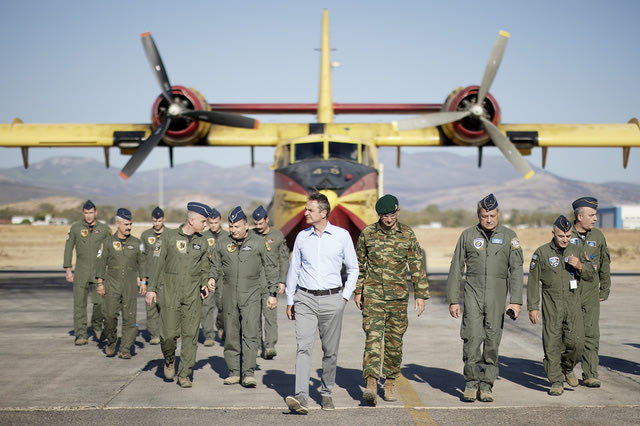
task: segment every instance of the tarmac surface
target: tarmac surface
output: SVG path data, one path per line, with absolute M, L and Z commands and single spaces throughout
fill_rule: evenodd
M 310 409 L 307 417 L 289 413 L 283 399 L 294 392 L 295 362 L 294 324 L 285 318 L 285 296 L 279 296 L 279 320 L 280 334 L 276 359 L 270 360 L 258 359 L 257 389 L 245 389 L 239 385 L 223 386 L 227 371 L 220 342 L 211 348 L 199 344 L 191 389 L 182 389 L 176 383 L 163 380 L 161 347 L 149 345 L 143 299 L 139 296 L 138 311 L 139 330 L 133 359 L 105 358 L 105 345 L 92 338 L 87 346 L 75 347 L 72 324 L 72 288 L 64 279 L 64 273 L 18 273 L 3 270 L 0 274 L 0 424 L 138 424 L 350 424 L 492 424 L 640 424 L 640 307 L 639 274 L 614 274 L 611 296 L 601 307 L 600 377 L 603 385 L 598 389 L 565 386 L 565 393 L 557 398 L 547 395 L 548 385 L 542 365 L 541 325 L 531 325 L 525 311 L 515 322 L 507 318 L 500 350 L 500 376 L 494 386 L 494 403 L 462 403 L 462 343 L 459 337 L 460 321 L 450 317 L 442 295 L 447 274 L 430 274 L 432 296 L 423 315 L 416 319 L 411 299 L 409 307 L 410 324 L 404 340 L 403 377 L 398 380 L 399 401 L 391 403 L 379 399 L 375 408 L 365 406 L 361 397 L 364 386 L 361 375 L 364 334 L 361 327 L 361 314 L 351 301 L 345 310 L 334 399 L 336 411 L 321 411 L 319 403 L 321 349 L 318 340 L 314 349 Z

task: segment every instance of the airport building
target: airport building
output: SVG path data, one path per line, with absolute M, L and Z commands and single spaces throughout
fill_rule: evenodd
M 619 206 L 598 208 L 598 227 L 603 228 L 635 229 L 640 229 L 640 205 L 623 205 Z

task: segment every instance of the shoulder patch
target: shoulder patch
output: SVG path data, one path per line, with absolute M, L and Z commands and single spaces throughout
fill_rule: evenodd
M 530 264 L 530 270 L 531 270 L 535 269 L 536 263 L 536 262 L 532 260 Z
M 513 238 L 511 241 L 511 246 L 516 249 L 517 249 L 521 246 L 520 245 L 518 238 Z
M 537 255 L 536 253 L 533 253 L 532 258 L 532 260 L 536 260 L 538 256 Z

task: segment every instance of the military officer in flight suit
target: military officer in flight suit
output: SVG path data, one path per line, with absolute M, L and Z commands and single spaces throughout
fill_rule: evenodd
M 73 284 L 74 314 L 73 318 L 75 339 L 75 345 L 84 345 L 88 344 L 87 321 L 87 297 L 92 287 L 91 298 L 93 306 L 91 321 L 91 326 L 98 340 L 103 340 L 104 336 L 103 329 L 104 316 L 102 310 L 102 298 L 96 292 L 95 279 L 95 265 L 99 248 L 102 242 L 110 233 L 107 225 L 97 221 L 97 208 L 91 200 L 87 200 L 82 208 L 83 220 L 72 225 L 67 235 L 64 254 L 63 266 L 66 270 L 66 280 Z M 76 252 L 76 260 L 75 271 L 72 271 L 72 260 L 74 248 Z
M 145 264 L 144 255 L 140 248 L 141 244 L 139 239 L 131 235 L 132 215 L 130 211 L 121 207 L 117 212 L 115 221 L 117 230 L 114 234 L 104 239 L 98 255 L 96 270 L 97 290 L 98 294 L 104 298 L 103 307 L 105 318 L 105 330 L 107 338 L 106 356 L 110 357 L 115 355 L 117 339 L 117 328 L 118 316 L 122 311 L 122 337 L 118 357 L 124 359 L 131 359 L 131 348 L 134 344 L 138 329 L 136 324 L 137 310 L 137 298 L 138 290 L 143 296 L 146 292 L 146 286 L 141 282 L 146 282 L 146 275 L 143 271 Z
M 181 338 L 181 360 L 178 371 L 178 384 L 185 389 L 193 386 L 190 378 L 196 360 L 197 342 L 202 306 L 202 299 L 208 296 L 207 282 L 208 262 L 208 244 L 203 234 L 210 209 L 206 204 L 191 201 L 187 206 L 187 221 L 176 229 L 164 231 L 162 248 L 153 254 L 159 258 L 149 283 L 146 301 L 148 306 L 157 301 L 157 292 L 159 283 L 163 283 L 163 296 L 160 301 L 161 347 L 165 361 L 164 374 L 166 380 L 173 380 L 175 373 L 175 353 L 177 346 L 177 339 Z
M 222 299 L 223 284 L 221 279 L 216 284 L 215 293 L 203 301 L 201 324 L 205 340 L 203 341 L 204 346 L 214 346 L 215 327 L 217 329 L 218 338 L 224 341 L 224 319 Z M 228 235 L 228 232 L 223 230 L 221 226 L 222 221 L 220 212 L 216 208 L 211 208 L 210 214 L 207 220 L 210 228 L 203 233 L 208 243 L 210 252 L 215 246 L 217 241 L 222 237 Z M 215 308 L 217 308 L 217 313 L 214 318 Z
M 571 386 L 578 386 L 578 380 L 572 369 L 580 359 L 584 346 L 584 332 L 579 284 L 582 279 L 591 280 L 593 275 L 593 268 L 577 246 L 569 244 L 572 224 L 566 217 L 561 215 L 556 220 L 552 230 L 553 238 L 551 242 L 541 246 L 532 254 L 527 285 L 527 306 L 530 321 L 535 325 L 540 319 L 540 290 L 542 286 L 542 322 L 543 328 L 542 337 L 544 352 L 544 368 L 551 385 L 549 394 L 556 397 L 563 393 L 563 379 Z
M 211 255 L 211 265 L 208 284 L 210 292 L 215 290 L 215 284 L 220 278 L 224 279 L 223 303 L 225 321 L 224 325 L 225 335 L 224 355 L 230 375 L 224 380 L 225 386 L 240 383 L 245 387 L 250 388 L 257 386 L 254 374 L 259 343 L 258 331 L 261 312 L 262 273 L 266 277 L 269 293 L 277 292 L 277 268 L 268 255 L 264 240 L 249 230 L 247 219 L 239 205 L 228 216 L 230 235 L 219 239 Z M 274 310 L 277 305 L 277 297 L 269 296 L 267 300 L 267 307 Z
M 446 300 L 449 304 L 450 315 L 455 318 L 459 318 L 461 314 L 460 299 L 460 281 L 466 266 L 464 285 L 464 308 L 460 333 L 463 343 L 464 376 L 466 384 L 462 400 L 468 402 L 475 402 L 477 393 L 482 402 L 493 402 L 492 387 L 498 375 L 498 350 L 502 335 L 507 294 L 511 295 L 506 311 L 515 320 L 521 311 L 523 282 L 523 257 L 518 238 L 515 232 L 499 224 L 500 214 L 497 201 L 492 193 L 478 202 L 477 211 L 479 221 L 477 225 L 463 231 L 459 239 L 451 262 L 446 289 Z
M 153 227 L 146 230 L 141 234 L 141 247 L 145 255 L 145 267 L 146 273 L 150 275 L 154 268 L 157 257 L 153 255 L 157 251 L 159 251 L 162 244 L 162 233 L 169 228 L 165 228 L 165 215 L 163 210 L 157 205 L 151 213 Z M 159 309 L 158 304 L 154 302 L 151 306 L 146 306 L 147 322 L 147 329 L 151 336 L 149 343 L 152 345 L 160 344 L 159 329 Z M 158 290 L 158 299 L 161 300 L 162 284 L 160 283 Z

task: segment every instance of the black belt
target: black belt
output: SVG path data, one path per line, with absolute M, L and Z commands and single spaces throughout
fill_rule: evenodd
M 334 289 L 320 290 L 313 290 L 301 287 L 299 287 L 299 289 L 315 296 L 322 296 L 336 294 L 342 291 L 342 287 L 332 288 Z

